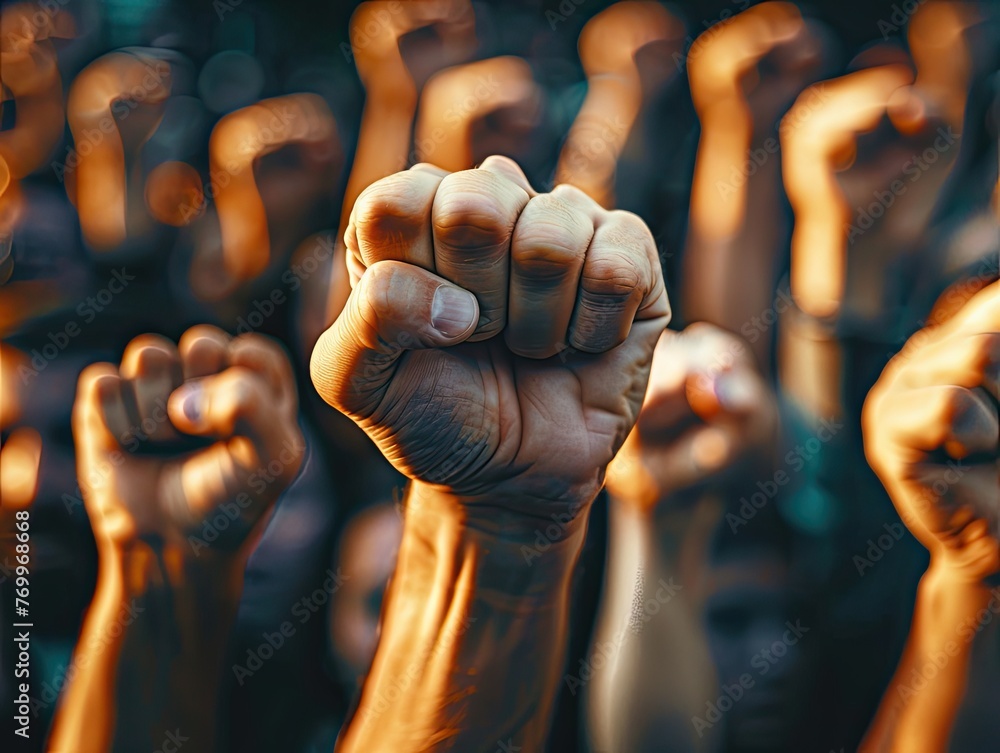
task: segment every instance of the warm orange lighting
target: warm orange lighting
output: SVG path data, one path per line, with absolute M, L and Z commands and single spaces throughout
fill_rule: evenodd
M 145 192 L 146 205 L 155 219 L 162 223 L 178 227 L 189 224 L 204 208 L 204 193 L 201 179 L 197 171 L 187 163 L 176 161 L 167 161 L 154 168 L 147 177 Z
M 16 106 L 16 120 L 13 128 L 0 132 L 0 156 L 5 160 L 14 178 L 21 179 L 42 166 L 63 135 L 64 121 L 63 93 L 55 50 L 48 38 L 73 36 L 72 19 L 64 12 L 41 11 L 36 3 L 18 3 L 4 8 L 0 14 L 0 81 L 13 96 Z
M 159 104 L 171 94 L 171 70 L 168 62 L 157 56 L 157 51 L 133 49 L 129 52 L 115 52 L 102 56 L 82 70 L 71 87 L 67 107 L 68 120 L 74 139 L 74 147 L 78 163 L 76 169 L 76 195 L 82 233 L 88 245 L 96 251 L 103 252 L 114 250 L 126 239 L 126 173 L 124 148 L 112 106 L 128 99 L 129 105 L 118 104 L 117 109 L 129 109 L 140 104 Z
M 583 29 L 579 42 L 579 52 L 588 81 L 588 92 L 561 152 L 556 173 L 556 182 L 574 184 L 603 206 L 610 207 L 614 205 L 614 179 L 617 162 L 639 113 L 643 98 L 642 86 L 635 56 L 642 48 L 657 42 L 680 40 L 684 34 L 683 25 L 656 2 L 618 2 L 592 18 Z
M 530 66 L 520 57 L 504 56 L 453 67 L 434 75 L 424 87 L 416 129 L 416 153 L 418 162 L 428 162 L 449 171 L 470 169 L 474 163 L 472 136 L 473 125 L 490 113 L 508 107 L 537 108 L 541 93 L 533 78 Z
M 258 158 L 293 143 L 299 143 L 332 152 L 337 147 L 337 132 L 333 117 L 322 98 L 313 94 L 295 94 L 265 100 L 227 115 L 214 128 L 210 142 L 210 167 L 221 235 L 223 255 L 227 272 L 236 280 L 243 281 L 256 277 L 266 268 L 271 256 L 270 240 L 264 204 L 254 178 L 253 165 Z
M 42 445 L 41 437 L 35 429 L 25 427 L 13 431 L 0 452 L 0 505 L 5 511 L 25 509 L 31 504 L 37 492 Z
M 846 273 L 846 226 L 850 218 L 850 208 L 836 180 L 836 170 L 853 151 L 857 134 L 874 129 L 884 116 L 894 92 L 912 81 L 912 71 L 906 66 L 888 65 L 863 70 L 810 87 L 798 99 L 782 123 L 781 137 L 784 183 L 795 217 L 791 254 L 791 289 L 794 300 L 803 311 L 814 317 L 831 317 L 839 311 L 844 292 Z
M 769 51 L 803 31 L 804 23 L 797 8 L 790 3 L 772 2 L 758 5 L 709 29 L 695 41 L 689 53 L 688 71 L 693 101 L 703 128 L 697 154 L 690 210 L 692 231 L 705 241 L 723 240 L 734 235 L 743 224 L 746 214 L 746 182 L 719 190 L 719 180 L 728 181 L 732 168 L 745 164 L 753 135 L 753 118 L 742 87 L 746 76 Z
M 475 48 L 474 14 L 469 0 L 426 0 L 419 2 L 385 2 L 380 0 L 361 4 L 350 19 L 350 35 L 355 63 L 366 93 L 366 97 L 354 159 L 344 196 L 337 236 L 339 244 L 346 229 L 355 201 L 368 185 L 406 167 L 409 157 L 411 136 L 418 99 L 417 87 L 401 53 L 399 43 L 401 36 L 431 26 L 451 49 L 446 57 L 454 57 L 456 63 Z M 351 291 L 343 255 L 334 262 L 327 309 L 327 321 L 332 323 Z
M 972 57 L 964 32 L 980 19 L 972 3 L 956 2 L 942 2 L 938 0 L 925 3 L 918 8 L 911 19 L 907 35 L 911 54 L 917 71 L 913 86 L 920 100 L 931 103 L 933 110 L 914 120 L 909 131 L 914 131 L 926 122 L 926 115 L 935 115 L 949 124 L 957 131 L 961 131 L 971 77 Z M 894 122 L 901 131 L 907 131 L 894 117 Z

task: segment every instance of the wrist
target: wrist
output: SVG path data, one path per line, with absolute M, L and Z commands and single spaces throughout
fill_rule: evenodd
M 408 543 L 428 548 L 439 559 L 475 560 L 477 585 L 479 589 L 511 596 L 545 594 L 566 586 L 584 542 L 592 496 L 583 496 L 573 501 L 562 500 L 564 512 L 552 512 L 551 500 L 538 500 L 524 496 L 502 494 L 471 497 L 458 495 L 421 482 L 412 482 L 407 497 L 404 522 L 404 547 Z M 540 511 L 537 515 L 524 512 L 535 507 Z

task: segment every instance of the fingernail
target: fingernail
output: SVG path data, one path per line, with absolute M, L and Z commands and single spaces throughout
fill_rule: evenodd
M 726 372 L 715 377 L 714 392 L 720 405 L 724 409 L 734 411 L 746 410 L 754 406 L 759 398 L 750 378 L 738 372 Z
M 474 297 L 466 291 L 452 286 L 442 285 L 436 289 L 432 302 L 431 315 L 431 325 L 444 336 L 450 338 L 456 337 L 468 331 L 477 322 L 477 306 Z
M 188 383 L 179 388 L 177 392 L 180 393 L 181 406 L 184 416 L 193 423 L 197 423 L 201 420 L 203 410 L 202 406 L 203 400 L 203 393 L 200 385 L 193 383 Z

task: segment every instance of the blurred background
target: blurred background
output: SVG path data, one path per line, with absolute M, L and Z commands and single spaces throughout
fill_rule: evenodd
M 77 375 L 91 361 L 116 360 L 131 337 L 153 331 L 174 339 L 196 322 L 277 337 L 295 357 L 309 455 L 301 475 L 284 495 L 249 563 L 232 654 L 229 720 L 234 751 L 330 751 L 376 646 L 381 594 L 394 563 L 403 481 L 357 429 L 318 398 L 307 377 L 310 348 L 343 304 L 347 283 L 341 239 L 354 199 L 369 183 L 420 161 L 467 170 L 492 153 L 516 159 L 538 190 L 573 182 L 603 205 L 637 212 L 653 230 L 674 308 L 673 329 L 705 320 L 740 337 L 773 396 L 778 429 L 765 454 L 685 495 L 688 510 L 708 496 L 718 503 L 709 525 L 675 524 L 669 535 L 693 543 L 682 574 L 721 689 L 747 671 L 760 681 L 734 711 L 711 723 L 715 750 L 824 752 L 856 749 L 900 656 L 926 554 L 905 529 L 864 458 L 858 421 L 864 397 L 889 358 L 929 319 L 947 289 L 981 287 L 997 277 L 997 137 L 1000 118 L 1000 8 L 992 2 L 856 0 L 806 3 L 542 1 L 276 2 L 272 0 L 43 0 L 3 4 L 0 19 L 0 422 L 4 443 L 40 436 L 40 455 L 4 457 L 38 475 L 33 514 L 35 617 L 33 709 L 39 729 L 49 726 L 96 579 L 96 552 L 75 474 L 70 415 Z M 566 677 L 582 678 L 599 609 L 609 546 L 607 500 L 598 501 L 577 575 Z M 583 692 L 569 680 L 562 685 L 549 751 L 597 751 Z M 297 628 L 285 647 L 244 676 L 266 633 L 290 619 Z M 0 641 L 0 708 L 10 706 L 12 643 Z M 792 623 L 809 628 L 777 661 L 761 656 Z M 10 572 L 0 568 L 3 610 L 9 609 Z M 648 750 L 673 750 L 664 728 Z M 973 729 L 963 750 L 989 750 Z M 663 666 L 663 683 L 683 682 L 675 667 Z M 661 629 L 659 641 L 682 640 Z

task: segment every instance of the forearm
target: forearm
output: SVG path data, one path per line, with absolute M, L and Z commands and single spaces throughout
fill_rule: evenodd
M 158 748 L 169 731 L 185 739 L 185 748 L 194 751 L 216 751 L 218 744 L 219 699 L 228 638 L 238 603 L 242 568 L 230 559 L 193 563 L 176 553 L 155 552 L 147 545 L 137 544 L 126 550 L 101 551 L 97 589 L 73 656 L 48 749 L 54 752 L 103 753 L 117 749 Z
M 414 483 L 408 496 L 403 536 L 395 573 L 387 591 L 380 642 L 355 715 L 339 741 L 338 752 L 392 753 L 402 750 L 456 750 L 491 753 L 506 745 L 529 752 L 542 750 L 548 729 L 550 713 L 563 667 L 571 575 L 587 531 L 584 512 L 565 523 L 542 518 L 530 521 L 496 507 L 480 512 L 425 486 Z
M 947 751 L 952 728 L 964 695 L 973 643 L 980 627 L 978 614 L 990 601 L 990 592 L 984 584 L 956 578 L 948 568 L 933 560 L 920 583 L 910 635 L 898 668 L 885 694 L 861 749 L 861 753 L 902 753 L 913 750 Z
M 571 690 L 586 687 L 589 732 L 594 749 L 614 751 L 642 750 L 666 728 L 691 731 L 685 743 L 691 750 L 711 750 L 712 734 L 696 734 L 690 718 L 704 712 L 705 703 L 715 698 L 715 671 L 690 593 L 685 592 L 681 576 L 687 557 L 699 555 L 697 542 L 719 517 L 713 504 L 673 506 L 656 517 L 625 501 L 612 499 L 607 572 L 594 643 L 585 664 L 568 680 Z M 673 667 L 670 678 L 663 677 L 663 667 Z

